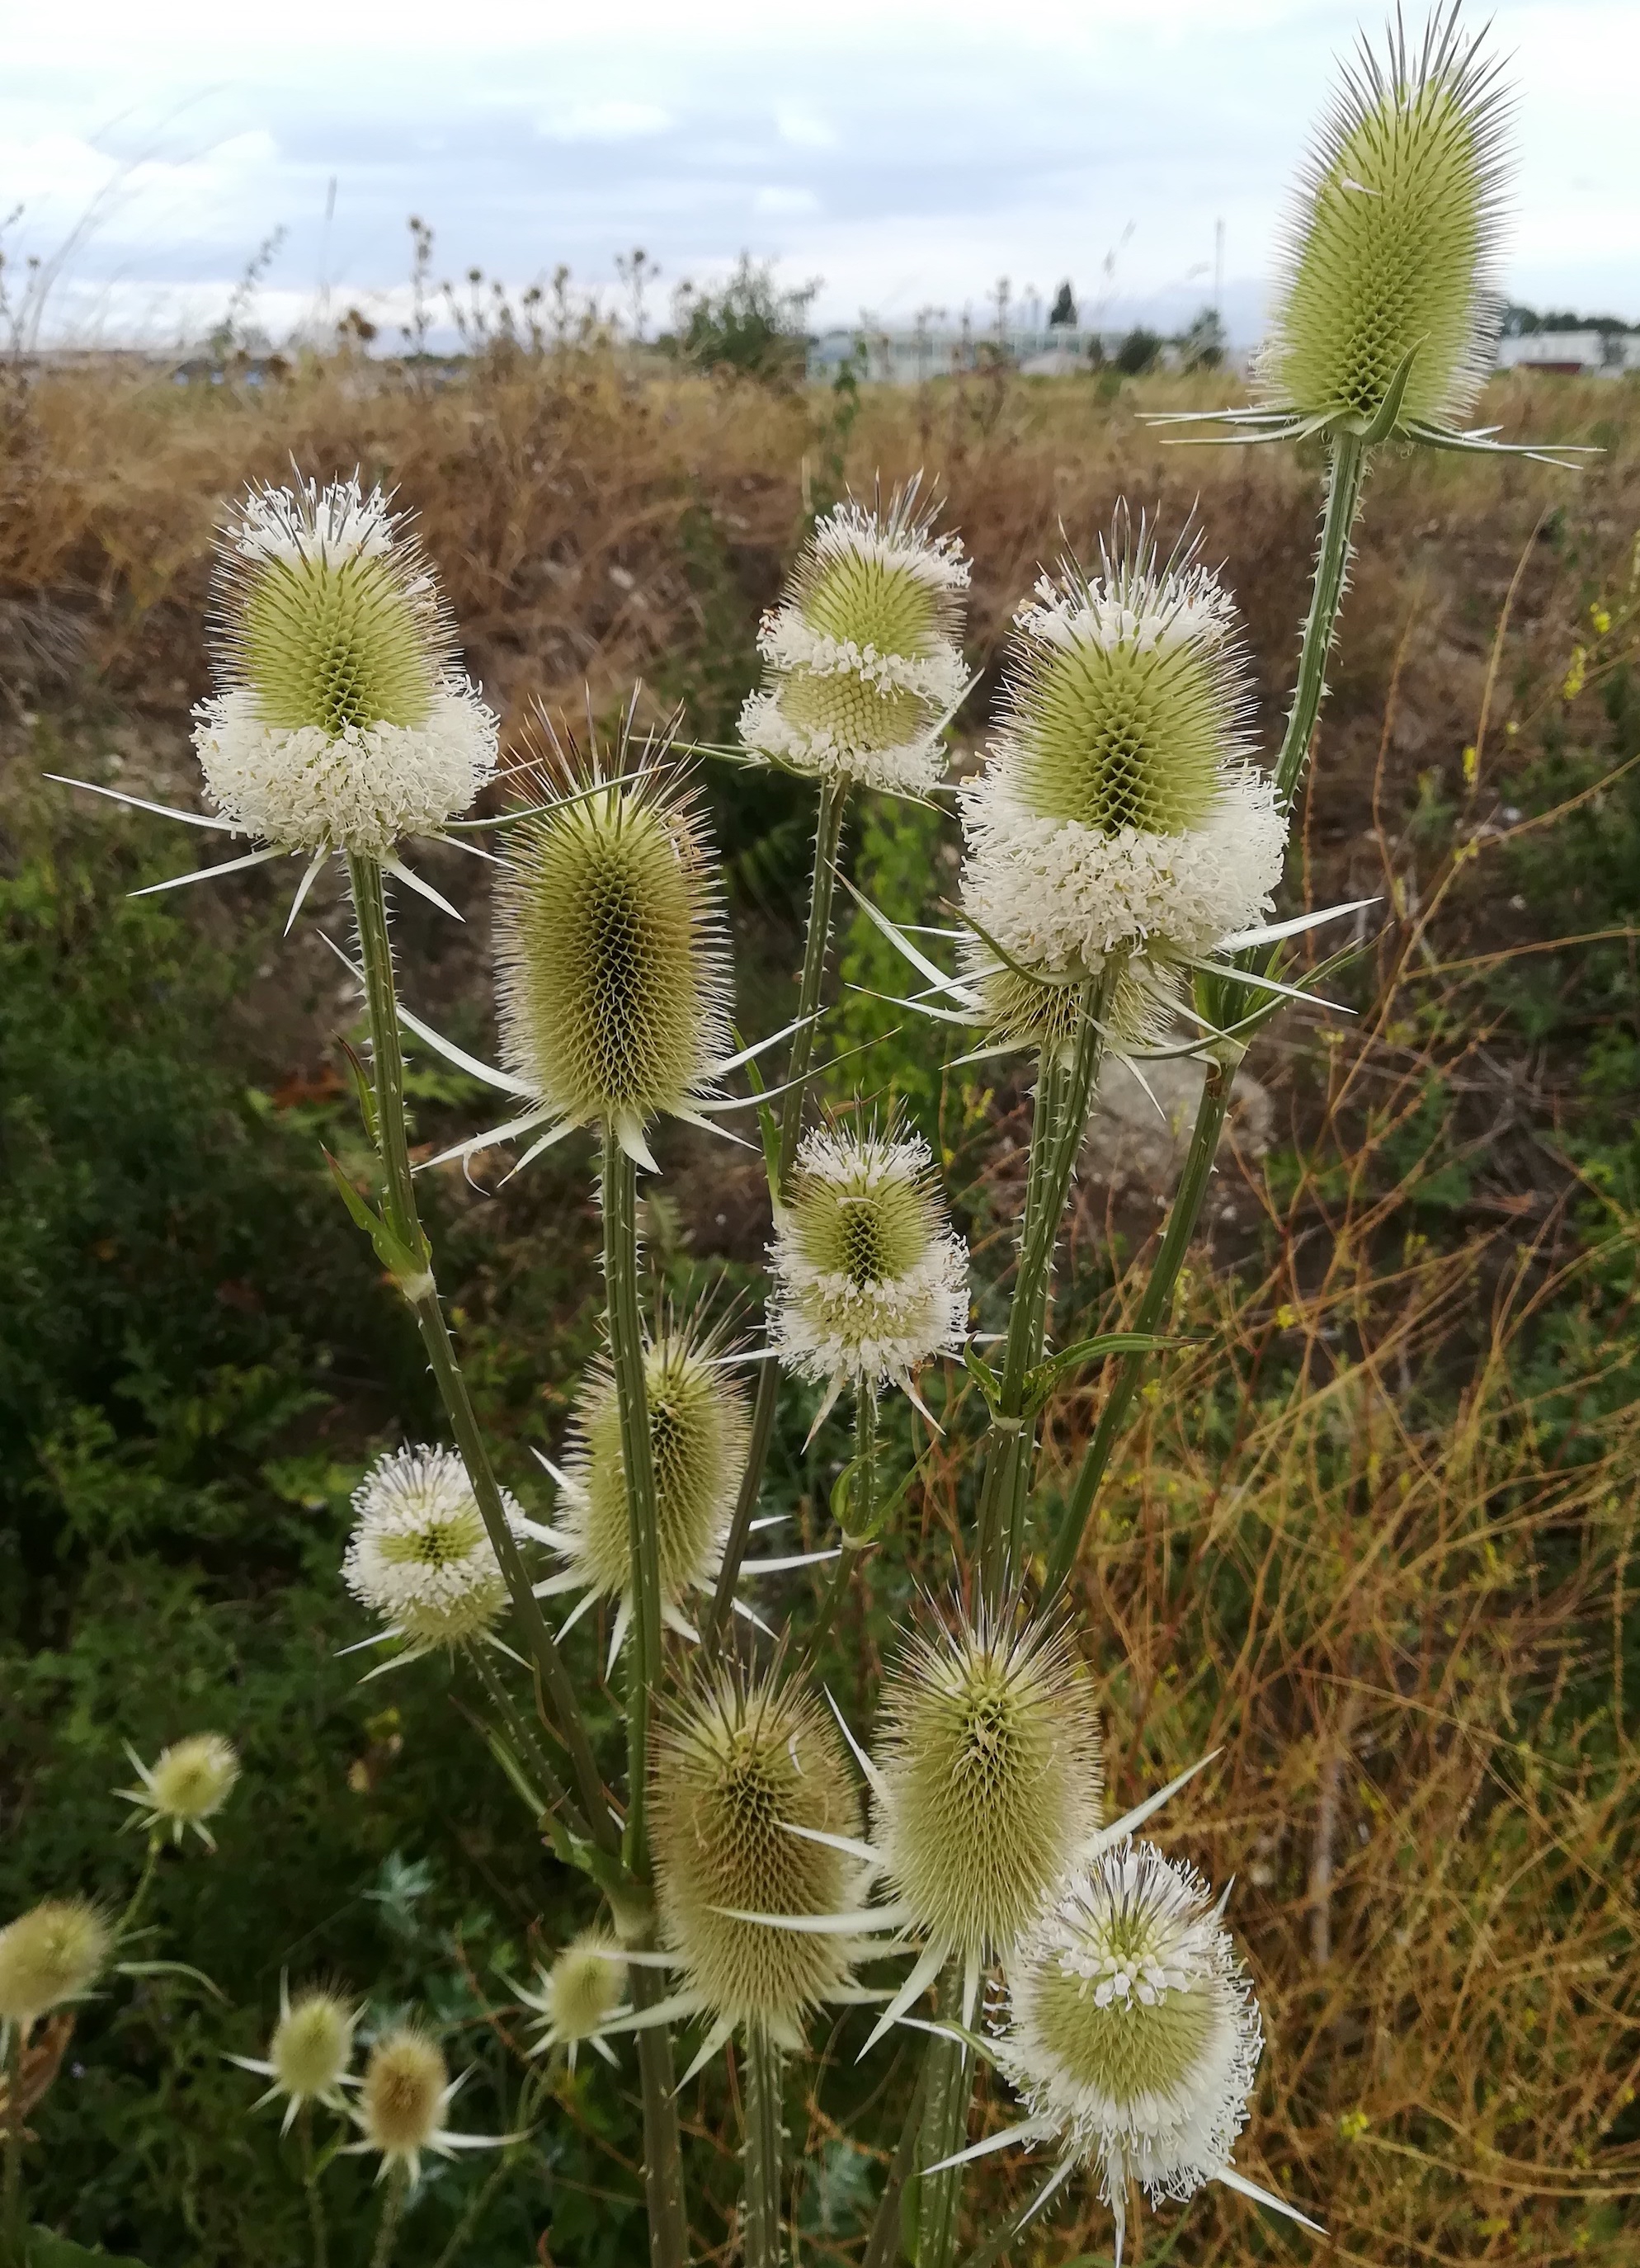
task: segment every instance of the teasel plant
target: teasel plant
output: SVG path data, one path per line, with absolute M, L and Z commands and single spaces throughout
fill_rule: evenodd
M 1327 1005 L 1283 957 L 1293 939 L 1364 904 L 1278 915 L 1295 803 L 1314 740 L 1370 456 L 1386 445 L 1497 451 L 1496 437 L 1468 425 L 1493 324 L 1508 122 L 1497 66 L 1445 6 L 1416 40 L 1398 19 L 1348 74 L 1295 193 L 1255 406 L 1219 419 L 1218 439 L 1324 442 L 1329 470 L 1294 697 L 1274 761 L 1265 763 L 1239 615 L 1199 534 L 1122 506 L 1090 555 L 1063 545 L 1016 607 L 982 765 L 951 783 L 945 734 L 973 685 L 961 652 L 969 561 L 919 481 L 818 519 L 759 638 L 763 670 L 731 749 L 686 743 L 634 695 L 608 729 L 535 717 L 498 761 L 496 722 L 460 672 L 433 569 L 391 499 L 349 482 L 252 493 L 224 526 L 215 602 L 216 690 L 196 718 L 208 812 L 176 815 L 257 846 L 203 873 L 298 858 L 294 921 L 326 860 L 343 865 L 356 932 L 333 947 L 357 980 L 370 1046 L 353 1070 L 375 1164 L 366 1188 L 334 1165 L 339 1196 L 413 1314 L 451 1439 L 394 1451 L 360 1484 L 342 1579 L 376 1622 L 371 1675 L 457 1659 L 480 1687 L 488 1744 L 554 1858 L 595 1889 L 601 1910 L 511 1991 L 533 2035 L 516 2132 L 480 2139 L 452 2127 L 443 2048 L 411 2022 L 382 2037 L 354 2076 L 350 2005 L 335 1995 L 287 2002 L 258 2071 L 302 2125 L 317 2102 L 344 2119 L 383 2170 L 385 2263 L 426 2152 L 523 2142 L 561 2070 L 637 2057 L 652 2268 L 694 2257 L 677 2092 L 721 2052 L 736 2058 L 745 2186 L 737 2240 L 749 2268 L 788 2261 L 787 2068 L 835 2010 L 864 2010 L 863 2054 L 908 2033 L 918 2070 L 864 2248 L 864 2268 L 955 2268 L 967 2169 L 994 2151 L 1047 2149 L 1045 2178 L 965 2259 L 987 2268 L 1079 2177 L 1110 2209 L 1119 2263 L 1138 2195 L 1182 2203 L 1211 2182 L 1313 2228 L 1309 2213 L 1239 2165 L 1263 2030 L 1221 1892 L 1141 1836 L 1211 1757 L 1108 1818 L 1096 1661 L 1070 1589 L 1082 1541 L 1148 1363 L 1168 1353 L 1175 1296 L 1247 1048 L 1291 1000 Z M 603 1344 L 577 1387 L 560 1458 L 503 1485 L 460 1371 L 416 1177 L 511 1144 L 519 1174 L 553 1148 L 589 1160 L 602 1232 Z M 923 1131 L 841 1088 L 820 1043 L 840 887 L 904 958 L 904 1009 L 962 1033 L 960 1061 L 1024 1059 L 1032 1122 L 1004 1332 L 973 1334 L 969 1259 Z M 1091 1335 L 1055 1307 L 1055 1264 L 1103 1070 L 1174 1057 L 1202 1064 L 1202 1102 L 1156 1256 L 1130 1322 Z M 734 1027 L 730 932 L 698 768 L 717 762 L 783 769 L 813 794 L 814 845 L 792 1016 L 746 1044 Z M 764 1339 L 722 1305 L 671 1313 L 646 1296 L 639 1197 L 672 1123 L 761 1150 L 772 1209 Z M 917 1474 L 893 1470 L 882 1410 L 899 1395 L 911 1430 L 960 1426 L 966 1513 L 952 1566 L 932 1571 L 864 1729 L 820 1681 L 837 1612 Z M 459 844 L 494 863 L 496 1062 L 467 1054 L 401 997 L 388 889 L 439 896 L 406 855 L 417 838 Z M 868 899 L 842 873 L 846 821 L 857 795 L 892 795 L 955 811 L 964 858 L 945 925 L 930 931 Z M 822 1548 L 751 1559 L 783 1383 L 817 1428 L 841 1407 L 855 1427 Z M 503 1116 L 413 1167 L 403 1068 L 406 1045 L 426 1049 L 496 1094 Z M 1055 1394 L 1101 1374 L 1098 1424 L 1062 1503 L 1036 1492 L 1039 1429 Z M 599 1750 L 563 1638 L 596 1608 L 610 1619 L 603 1673 L 624 1726 L 624 1756 Z M 968 2139 L 975 2073 L 988 2064 L 1019 2098 L 1012 2126 Z M 163 1759 L 129 1795 L 158 1835 Z M 782 1584 L 829 1561 L 806 1615 Z M 105 1956 L 84 1916 L 78 1990 Z

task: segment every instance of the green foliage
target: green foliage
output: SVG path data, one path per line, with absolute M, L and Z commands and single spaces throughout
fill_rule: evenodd
M 743 252 L 733 275 L 719 292 L 695 292 L 687 286 L 678 295 L 675 332 L 662 343 L 682 360 L 706 370 L 724 369 L 776 386 L 788 386 L 800 381 L 806 364 L 805 318 L 816 285 L 784 291 L 776 284 L 771 263 L 755 261 Z

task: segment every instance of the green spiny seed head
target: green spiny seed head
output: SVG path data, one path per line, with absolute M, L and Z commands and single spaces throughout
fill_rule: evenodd
M 930 531 L 934 513 L 918 509 L 918 484 L 913 482 L 880 513 L 848 500 L 820 520 L 793 571 L 785 600 L 817 637 L 885 656 L 924 659 L 960 635 L 967 571 L 955 537 L 935 538 Z
M 219 1734 L 209 1733 L 188 1737 L 163 1749 L 151 1766 L 137 1765 L 144 1786 L 142 1793 L 132 1792 L 129 1799 L 146 1805 L 150 1826 L 169 1826 L 179 1837 L 184 1827 L 198 1827 L 224 1806 L 241 1774 L 239 1760 L 234 1746 Z
M 112 1955 L 114 1939 L 102 1911 L 85 1898 L 43 1901 L 0 1930 L 0 2019 L 26 2032 L 37 2018 L 59 2004 L 80 1998 L 89 1990 Z
M 933 1942 L 945 1942 L 968 1960 L 985 1960 L 1010 1943 L 1038 1916 L 1079 1850 L 1098 1827 L 1101 1783 L 1099 1729 L 1091 1685 L 1063 1630 L 1027 1626 L 1002 1630 L 961 1626 L 951 1632 L 915 1638 L 891 1674 L 884 1692 L 875 1839 L 894 1891 Z
M 743 1470 L 750 1433 L 744 1388 L 711 1359 L 712 1340 L 675 1330 L 646 1347 L 644 1369 L 655 1486 L 661 1597 L 672 1605 L 714 1573 Z M 601 1594 L 625 1594 L 630 1580 L 629 1513 L 618 1398 L 612 1375 L 599 1366 L 575 1417 L 577 1438 L 567 1463 L 575 1498 L 564 1524 L 574 1538 L 575 1557 L 590 1586 Z
M 693 1109 L 727 1048 L 728 978 L 720 889 L 704 828 L 691 799 L 677 793 L 656 766 L 627 785 L 600 787 L 518 825 L 498 896 L 497 932 L 503 1040 L 508 1063 L 555 1116 L 572 1123 L 642 1126 L 659 1116 Z
M 982 946 L 971 957 L 982 965 L 975 981 L 992 1042 L 1063 1057 L 1070 1054 L 1081 1023 L 1083 984 L 1079 982 L 1044 982 L 1005 965 L 999 966 Z M 1156 1044 L 1168 1027 L 1177 992 L 1176 982 L 1166 969 L 1147 962 L 1140 970 L 1129 961 L 1117 973 L 1114 995 L 1103 1020 L 1111 1041 L 1119 1052 L 1131 1053 Z
M 849 673 L 820 673 L 798 665 L 782 683 L 777 699 L 781 714 L 788 726 L 812 738 L 825 737 L 836 746 L 854 751 L 866 763 L 871 758 L 914 744 L 926 734 L 937 712 L 920 695 L 901 687 L 882 690 Z
M 620 2007 L 626 1988 L 627 1969 L 613 1934 L 596 1926 L 583 1932 L 559 1953 L 544 1976 L 539 2000 L 553 2041 L 575 2042 L 592 2036 Z
M 697 1689 L 663 1727 L 653 1754 L 651 1812 L 658 1898 L 667 1941 L 688 1965 L 688 1981 L 716 2014 L 739 2021 L 760 2017 L 786 2027 L 845 1979 L 851 1949 L 841 1937 L 793 1932 L 731 1918 L 733 1911 L 794 1916 L 844 1911 L 857 1900 L 861 1867 L 844 1853 L 786 1831 L 791 1825 L 853 1838 L 860 1834 L 859 1804 L 841 1743 L 820 1703 L 804 1688 L 724 1675 Z
M 788 1207 L 793 1247 L 804 1263 L 820 1273 L 842 1278 L 857 1291 L 905 1276 L 918 1265 L 944 1226 L 938 1198 L 920 1157 L 894 1158 L 887 1145 L 847 1145 L 848 1172 L 831 1170 L 831 1150 L 793 1174 Z
M 294 2103 L 314 2100 L 334 2102 L 353 2052 L 356 2016 L 354 2009 L 336 1993 L 316 1986 L 300 1993 L 284 2007 L 269 2042 L 267 2058 L 276 2088 Z
M 1410 49 L 1399 19 L 1391 26 L 1387 54 L 1380 58 L 1363 41 L 1358 67 L 1348 72 L 1300 180 L 1287 231 L 1284 268 L 1258 377 L 1265 397 L 1304 416 L 1363 427 L 1375 418 L 1408 355 L 1414 357 L 1395 427 L 1448 421 L 1466 412 L 1490 370 L 1492 334 L 1500 304 L 1495 279 L 1501 219 L 1506 114 L 1493 63 L 1461 36 L 1456 7 L 1431 15 L 1420 51 Z

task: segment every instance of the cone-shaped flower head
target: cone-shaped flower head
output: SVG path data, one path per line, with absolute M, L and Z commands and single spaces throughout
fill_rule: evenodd
M 371 2051 L 352 2114 L 363 2137 L 351 2151 L 379 2153 L 379 2179 L 396 2167 L 402 2168 L 413 2185 L 419 2178 L 421 2153 L 426 2149 L 446 2157 L 461 2149 L 489 2147 L 516 2137 L 476 2136 L 455 2132 L 443 2125 L 444 2116 L 463 2080 L 451 2080 L 441 2049 L 428 2033 L 413 2024 L 398 2028 L 382 2037 Z
M 342 1564 L 348 1587 L 384 1621 L 388 1635 L 407 1641 L 401 1659 L 487 1636 L 507 1606 L 507 1588 L 461 1458 L 450 1449 L 409 1446 L 382 1458 L 354 1492 L 355 1525 Z M 509 1524 L 520 1537 L 529 1532 L 520 1507 L 510 1495 L 503 1495 Z
M 904 1382 L 916 1366 L 935 1356 L 960 1351 L 965 1334 L 968 1300 L 967 1248 L 952 1229 L 926 1142 L 905 1133 L 820 1129 L 804 1137 L 770 1251 L 769 1340 L 787 1366 L 808 1379 Z
M 680 1611 L 687 1592 L 714 1583 L 733 1512 L 750 1435 L 745 1389 L 716 1359 L 716 1336 L 676 1326 L 645 1347 L 644 1371 L 654 1477 L 662 1611 L 671 1626 L 688 1629 Z M 596 1597 L 626 1596 L 630 1584 L 629 1526 L 618 1395 L 608 1366 L 601 1362 L 592 1370 L 574 1414 L 558 1516 L 548 1535 L 568 1565 L 556 1587 L 583 1587 Z
M 552 1118 L 566 1124 L 610 1124 L 641 1152 L 643 1128 L 661 1115 L 694 1116 L 729 1048 L 730 976 L 720 881 L 697 799 L 653 752 L 624 754 L 619 770 L 637 774 L 620 786 L 559 773 L 567 799 L 511 829 L 508 867 L 498 886 L 496 943 L 503 1049 L 507 1065 Z
M 180 1843 L 185 1830 L 191 1828 L 211 1848 L 215 1845 L 203 1822 L 224 1806 L 241 1774 L 237 1749 L 223 1735 L 210 1733 L 192 1736 L 165 1748 L 151 1767 L 127 1748 L 142 1785 L 137 1789 L 118 1791 L 122 1799 L 138 1807 L 133 1820 L 152 1832 L 169 1830 L 174 1842 Z
M 796 1683 L 749 1682 L 728 1672 L 695 1689 L 663 1727 L 654 1749 L 651 1816 L 658 1900 L 667 1944 L 679 1955 L 688 1987 L 715 2016 L 735 2023 L 762 2019 L 788 2044 L 798 2045 L 804 2013 L 845 1983 L 855 1948 L 842 1934 L 799 1933 L 732 1918 L 739 1912 L 803 1917 L 845 1912 L 857 1904 L 863 1863 L 827 1845 L 788 1831 L 791 1828 L 857 1838 L 862 1823 L 856 1788 L 837 1734 L 816 1697 Z
M 1247 1977 L 1207 1886 L 1195 1870 L 1143 1842 L 1117 1845 L 1073 1877 L 1006 1959 L 1007 2020 L 998 2058 L 1041 2127 L 1099 2167 L 1107 2202 L 1117 2203 L 1132 2175 L 1156 2198 L 1186 2198 L 1224 2169 L 1242 2125 L 1261 2046 L 1259 2014 Z
M 605 1928 L 594 1926 L 579 1933 L 538 1977 L 538 1991 L 523 1995 L 527 2005 L 537 2011 L 541 2021 L 535 2052 L 563 2044 L 573 2069 L 579 2043 L 589 2039 L 602 2050 L 598 2033 L 621 2007 L 627 1985 L 627 1966 L 614 1937 Z
M 453 627 L 421 549 L 380 490 L 363 493 L 357 479 L 327 486 L 253 490 L 221 536 L 214 593 L 217 694 L 196 710 L 195 744 L 211 799 L 237 828 L 283 849 L 386 854 L 401 836 L 432 833 L 467 806 L 495 770 L 497 722 L 456 667 Z
M 1097 976 L 1113 951 L 1199 952 L 1260 917 L 1279 876 L 1286 832 L 1269 782 L 1248 765 L 1249 676 L 1227 594 L 1196 559 L 1200 541 L 1188 538 L 1164 562 L 1150 529 L 1120 511 L 1094 578 L 1069 563 L 1015 618 L 1002 723 L 985 771 L 964 793 L 964 900 L 977 925 L 1012 959 L 1032 968 Z
M 0 2022 L 17 2025 L 26 2033 L 38 2017 L 62 2003 L 80 1998 L 90 1989 L 111 1956 L 114 1940 L 106 1917 L 86 1899 L 48 1900 L 24 1912 L 0 1932 Z
M 971 1971 L 1005 1948 L 1037 1918 L 1099 1824 L 1101 1781 L 1099 1728 L 1092 1687 L 1061 1626 L 961 1624 L 948 1632 L 915 1635 L 886 1682 L 874 1758 L 879 1780 L 872 1834 L 892 1894 L 930 1942 L 962 1957 Z
M 269 2079 L 271 2083 L 255 2107 L 283 2097 L 286 2102 L 282 2132 L 287 2132 L 302 2107 L 315 2101 L 337 2110 L 344 2107 L 343 2089 L 353 2050 L 357 2010 L 335 1991 L 312 1985 L 291 1999 L 287 1978 L 281 1981 L 281 2011 L 263 2058 L 231 2058 L 243 2068 Z
M 1356 69 L 1348 70 L 1300 178 L 1287 226 L 1284 260 L 1258 379 L 1265 400 L 1302 417 L 1367 429 L 1379 414 L 1408 356 L 1412 357 L 1394 431 L 1445 425 L 1464 416 L 1492 367 L 1507 120 L 1494 64 L 1462 31 L 1455 5 L 1430 16 L 1420 47 L 1410 46 L 1397 16 L 1382 57 L 1363 40 Z
M 806 774 L 850 780 L 883 790 L 923 792 L 938 783 L 945 768 L 940 728 L 963 694 L 966 678 L 960 647 L 963 601 L 970 571 L 955 535 L 935 537 L 914 480 L 880 512 L 849 500 L 818 521 L 790 579 L 782 603 L 764 618 L 759 642 L 769 680 L 743 707 L 739 728 L 746 748 Z

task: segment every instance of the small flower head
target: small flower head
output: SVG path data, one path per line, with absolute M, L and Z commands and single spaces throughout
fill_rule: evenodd
M 984 774 L 964 792 L 964 899 L 979 928 L 1026 967 L 1097 975 L 1109 953 L 1143 946 L 1195 953 L 1252 922 L 1268 907 L 1284 849 L 1285 826 L 1268 782 L 1249 767 L 1249 674 L 1228 598 L 1187 539 L 1166 562 L 1144 521 L 1135 529 L 1122 512 L 1092 578 L 1070 562 L 1016 617 L 1001 727 Z
M 1107 2202 L 1117 2203 L 1131 2175 L 1156 2198 L 1187 2198 L 1225 2166 L 1245 2117 L 1262 2042 L 1258 2010 L 1232 1940 L 1200 1875 L 1146 1843 L 1121 1844 L 1077 1873 L 1012 1950 L 1005 1962 L 1007 2014 L 998 2059 L 1041 2126 L 1099 2168 Z
M 857 781 L 887 791 L 925 792 L 938 783 L 945 765 L 939 730 L 964 691 L 966 679 L 960 643 L 969 569 L 956 537 L 932 535 L 933 513 L 918 506 L 918 482 L 913 481 L 881 512 L 849 500 L 819 521 L 788 583 L 781 605 L 765 617 L 759 642 L 770 681 L 745 703 L 739 728 L 746 748 L 804 773 Z
M 313 2102 L 338 2110 L 345 2106 L 343 2089 L 352 2054 L 357 2011 L 336 1992 L 321 1986 L 308 1987 L 291 2000 L 287 1978 L 282 1978 L 280 2014 L 262 2059 L 233 2056 L 231 2060 L 272 2082 L 255 2107 L 283 2097 L 286 2104 L 281 2132 L 288 2132 L 299 2110 Z
M 770 1254 L 773 1287 L 769 1313 L 769 1338 L 786 1365 L 809 1379 L 903 1382 L 916 1366 L 936 1355 L 960 1351 L 966 1330 L 968 1297 L 967 1246 L 952 1230 L 926 1143 L 901 1132 L 815 1130 L 803 1138 Z
M 446 2063 L 438 2044 L 428 2034 L 412 2026 L 399 2028 L 377 2043 L 368 2058 L 356 2114 L 368 2147 L 381 2154 L 385 2168 L 401 2163 L 414 2180 L 418 2174 L 421 2151 L 438 2146 L 441 2117 L 452 2091 Z
M 589 2039 L 598 2045 L 599 2030 L 620 2010 L 627 1987 L 627 1967 L 614 1937 L 606 1929 L 595 1926 L 579 1933 L 538 1977 L 538 1990 L 523 1997 L 541 2018 L 536 2051 L 564 2045 L 572 2068 L 579 2043 Z
M 506 1608 L 506 1586 L 462 1460 L 452 1450 L 410 1446 L 381 1458 L 354 1493 L 355 1524 L 342 1569 L 348 1587 L 384 1621 L 387 1635 L 404 1639 L 408 1656 L 486 1637 Z M 503 1500 L 515 1533 L 526 1533 L 522 1510 L 509 1495 Z
M 862 1863 L 833 1847 L 789 1831 L 792 1827 L 857 1838 L 862 1827 L 855 1786 L 835 1730 L 815 1696 L 794 1683 L 748 1682 L 726 1673 L 697 1687 L 663 1727 L 654 1751 L 651 1806 L 658 1898 L 666 1941 L 680 1956 L 688 1988 L 719 2019 L 766 2021 L 794 2044 L 804 2013 L 846 1981 L 853 1948 L 842 1935 L 795 1932 L 732 1918 L 737 1913 L 793 1916 L 835 1914 L 857 1900 Z
M 508 867 L 498 886 L 496 946 L 504 1061 L 556 1120 L 630 1129 L 636 1139 L 657 1116 L 693 1113 L 729 1048 L 730 977 L 720 882 L 699 803 L 653 751 L 623 753 L 617 770 L 638 775 L 618 785 L 583 779 L 559 759 L 563 799 L 512 828 Z
M 323 488 L 253 489 L 221 537 L 214 594 L 217 695 L 198 709 L 195 743 L 212 800 L 237 828 L 282 849 L 384 854 L 402 836 L 432 832 L 468 805 L 496 767 L 496 721 L 456 668 L 452 625 L 420 547 L 379 490 L 364 494 L 357 479 Z
M 142 1784 L 138 1789 L 119 1791 L 122 1799 L 139 1808 L 132 1818 L 153 1834 L 170 1830 L 173 1842 L 180 1843 L 186 1829 L 191 1829 L 211 1848 L 215 1844 L 203 1822 L 223 1807 L 240 1776 L 239 1756 L 232 1743 L 220 1734 L 210 1733 L 191 1736 L 164 1749 L 151 1767 L 127 1749 Z
M 27 2032 L 36 2020 L 54 2007 L 85 1996 L 106 1965 L 113 1950 L 113 1936 L 106 1917 L 86 1899 L 48 1900 L 24 1912 L 0 1932 L 0 2021 Z
M 927 1935 L 974 1965 L 993 1958 L 1037 1918 L 1081 1848 L 1098 1829 L 1101 1786 L 1099 1728 L 1091 1684 L 1062 1627 L 960 1624 L 949 1632 L 914 1637 L 886 1682 L 875 1758 L 879 1782 L 872 1835 L 894 1896 Z
M 1081 1025 L 1084 984 L 1073 980 L 1048 981 L 1001 963 L 981 945 L 969 953 L 970 976 L 991 1042 L 1069 1057 Z M 1161 1042 L 1173 1022 L 1180 990 L 1176 977 L 1166 968 L 1140 960 L 1125 963 L 1118 972 L 1113 998 L 1102 1020 L 1113 1047 L 1122 1054 L 1139 1053 Z
M 1461 32 L 1456 5 L 1431 14 L 1420 48 L 1409 44 L 1397 14 L 1382 57 L 1362 40 L 1357 68 L 1348 71 L 1300 178 L 1287 226 L 1284 262 L 1259 378 L 1266 399 L 1303 416 L 1364 428 L 1372 424 L 1408 354 L 1413 357 L 1395 426 L 1448 423 L 1467 413 L 1491 368 L 1493 336 L 1501 304 L 1497 284 L 1507 117 L 1495 64 Z

